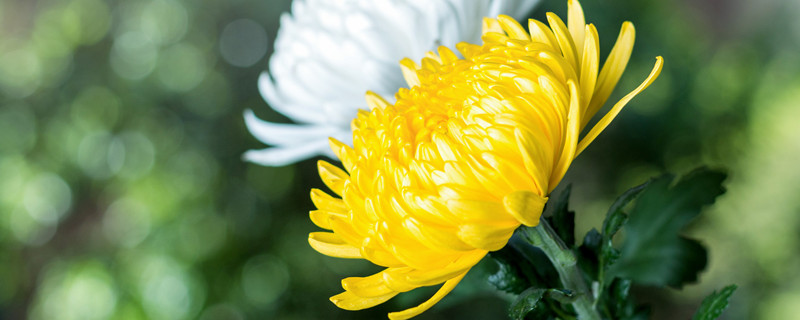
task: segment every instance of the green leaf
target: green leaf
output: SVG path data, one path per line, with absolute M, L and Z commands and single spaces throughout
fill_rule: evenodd
M 547 292 L 547 297 L 556 301 L 563 304 L 569 304 L 574 302 L 577 298 L 571 290 L 561 289 L 549 289 Z
M 519 320 L 523 320 L 527 314 L 534 310 L 541 299 L 548 290 L 547 289 L 531 288 L 521 293 L 511 305 L 509 311 L 509 315 L 512 319 Z
M 627 216 L 622 210 L 643 191 L 649 184 L 649 181 L 643 184 L 630 189 L 617 198 L 610 208 L 603 223 L 603 236 L 610 238 L 619 231 L 619 230 L 627 220 Z
M 679 288 L 686 282 L 696 281 L 698 273 L 705 268 L 707 261 L 707 252 L 699 242 L 680 236 L 681 230 L 700 213 L 702 208 L 713 203 L 724 191 L 722 184 L 726 177 L 724 173 L 703 168 L 696 170 L 685 176 L 673 185 L 674 176 L 664 175 L 651 181 L 641 193 L 629 215 L 628 222 L 624 225 L 625 237 L 621 247 L 619 259 L 608 268 L 606 281 L 616 277 L 630 279 L 639 284 L 662 286 L 667 285 Z
M 582 245 L 577 249 L 578 265 L 584 273 L 590 276 L 592 280 L 598 280 L 598 274 L 599 256 L 603 238 L 599 231 L 592 229 L 585 235 Z
M 713 320 L 718 318 L 728 305 L 729 299 L 737 288 L 737 285 L 729 285 L 718 292 L 714 292 L 705 298 L 696 314 L 694 315 L 693 320 Z
M 612 282 L 608 288 L 608 294 L 601 297 L 603 305 L 606 305 L 611 315 L 610 319 L 631 320 L 645 320 L 650 318 L 650 308 L 642 305 L 637 305 L 635 301 L 629 298 L 631 285 L 631 281 L 617 278 Z
M 615 262 L 620 257 L 620 252 L 613 245 L 613 240 L 614 236 L 623 226 L 628 220 L 628 216 L 623 210 L 626 206 L 638 196 L 645 188 L 649 182 L 630 189 L 617 198 L 608 211 L 603 223 L 602 232 L 602 238 L 598 254 L 598 261 L 597 265 L 598 273 L 597 279 L 600 280 L 600 285 L 604 287 L 599 290 L 605 290 L 606 280 L 605 276 L 605 271 L 607 267 Z
M 491 275 L 488 279 L 490 283 L 500 290 L 514 294 L 518 294 L 530 287 L 537 288 L 551 288 L 557 286 L 559 282 L 558 274 L 545 254 L 538 248 L 532 246 L 520 238 L 519 234 L 515 234 L 509 241 L 505 247 L 500 250 L 489 253 L 489 256 L 495 260 L 499 265 L 497 273 Z
M 528 282 L 517 267 L 499 259 L 495 256 L 493 256 L 498 266 L 498 271 L 488 277 L 488 282 L 499 290 L 513 294 L 519 294 L 529 287 Z
M 567 185 L 559 195 L 557 199 L 549 201 L 546 206 L 545 213 L 548 217 L 551 226 L 566 245 L 572 248 L 575 244 L 575 237 L 574 233 L 575 223 L 575 212 L 568 209 L 569 198 L 571 193 L 571 185 Z

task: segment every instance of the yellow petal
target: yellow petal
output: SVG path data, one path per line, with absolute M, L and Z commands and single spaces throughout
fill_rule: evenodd
M 446 249 L 460 251 L 465 251 L 473 248 L 456 237 L 456 229 L 452 227 L 438 226 L 422 223 L 411 217 L 404 220 L 403 226 L 411 233 L 422 243 L 426 245 L 433 250 L 442 251 L 440 250 Z
M 330 301 L 334 303 L 338 307 L 347 310 L 360 310 L 372 307 L 382 303 L 390 299 L 399 293 L 395 292 L 380 296 L 366 298 L 358 296 L 350 292 L 346 291 L 330 298 Z
M 596 112 L 602 107 L 612 92 L 622 75 L 630 58 L 633 48 L 635 37 L 635 30 L 633 24 L 629 22 L 624 22 L 622 26 L 616 42 L 604 64 L 600 72 L 597 85 L 592 99 L 589 104 L 587 114 L 589 118 L 593 117 Z
M 410 88 L 420 85 L 420 81 L 416 71 L 420 68 L 414 61 L 408 58 L 403 58 L 400 62 L 401 67 L 404 78 Z
M 441 64 L 442 62 L 441 58 L 433 51 L 427 51 L 425 57 L 427 58 L 435 60 L 437 63 L 437 64 Z
M 579 137 L 580 115 L 580 109 L 579 94 L 575 83 L 571 81 L 568 83 L 570 90 L 570 97 L 569 112 L 567 120 L 567 130 L 562 152 L 549 182 L 550 189 L 547 193 L 549 194 L 557 185 L 566 173 L 567 170 L 576 155 L 576 151 Z
M 447 64 L 459 60 L 458 56 L 451 50 L 448 48 L 444 46 L 439 46 L 437 49 L 440 58 L 443 64 Z
M 394 293 L 396 294 L 396 292 L 387 287 L 383 277 L 384 272 L 380 272 L 367 277 L 349 277 L 342 280 L 342 287 L 347 291 L 352 293 L 357 296 L 367 298 L 372 297 L 383 296 Z
M 481 47 L 480 45 L 472 44 L 465 42 L 461 42 L 456 44 L 456 47 L 459 52 L 463 55 L 465 59 L 469 59 L 471 58 L 481 51 Z
M 505 212 L 501 204 L 495 201 L 485 201 L 458 199 L 449 199 L 445 201 L 448 209 L 462 222 L 478 223 L 482 222 L 493 223 L 513 224 L 513 219 L 507 214 Z
M 567 28 L 559 17 L 552 13 L 548 12 L 547 17 L 549 24 L 552 29 L 563 55 L 575 70 L 578 66 L 578 56 L 575 44 Z
M 353 259 L 362 258 L 359 248 L 354 247 L 346 243 L 336 234 L 328 232 L 311 232 L 308 241 L 312 248 L 321 253 L 329 256 L 343 258 L 351 258 Z
M 615 104 L 612 108 L 591 130 L 580 142 L 577 149 L 576 156 L 582 152 L 610 123 L 627 103 L 635 96 L 646 88 L 657 78 L 661 71 L 663 66 L 663 58 L 659 56 L 652 71 L 642 84 L 641 84 L 633 91 L 628 94 Z
M 314 210 L 309 212 L 310 218 L 314 224 L 322 228 L 330 230 L 332 229 L 331 220 L 333 218 L 345 219 L 348 216 L 339 213 L 321 210 Z
M 384 109 L 391 104 L 388 103 L 388 102 L 379 95 L 378 94 L 371 91 L 367 91 L 365 95 L 366 100 L 367 104 L 370 108 L 371 109 L 379 108 L 380 109 Z
M 558 49 L 558 43 L 553 33 L 549 27 L 543 23 L 537 20 L 533 19 L 529 19 L 529 31 L 531 36 L 531 40 L 534 42 L 542 43 L 547 45 L 554 49 Z
M 464 242 L 476 248 L 489 251 L 495 251 L 504 247 L 512 235 L 514 231 L 519 225 L 519 222 L 505 227 L 488 223 L 481 223 L 479 224 L 466 224 L 458 226 L 458 237 Z
M 335 193 L 340 196 L 342 195 L 344 188 L 345 181 L 349 178 L 348 174 L 341 169 L 323 160 L 319 160 L 317 164 L 319 173 L 321 178 L 325 184 L 327 186 Z
M 516 191 L 506 196 L 503 200 L 503 204 L 506 210 L 521 223 L 527 226 L 532 227 L 539 224 L 539 219 L 542 213 L 544 206 L 548 199 L 530 191 L 520 190 L 522 191 Z
M 488 33 L 503 33 L 503 30 L 500 23 L 495 19 L 491 18 L 485 17 L 482 22 L 482 35 L 486 35 Z
M 516 143 L 523 158 L 523 163 L 527 171 L 533 176 L 536 189 L 543 193 L 548 190 L 549 176 L 552 171 L 553 161 L 553 150 L 542 143 L 533 143 L 539 140 L 530 132 L 526 130 L 515 130 L 515 137 Z
M 597 80 L 599 65 L 599 37 L 596 28 L 591 24 L 586 26 L 586 36 L 583 53 L 581 61 L 580 75 L 581 101 L 581 121 L 580 128 L 583 129 L 591 118 L 588 112 L 588 105 L 592 98 Z
M 419 287 L 422 286 L 430 286 L 442 283 L 470 269 L 478 263 L 489 251 L 473 249 L 464 253 L 450 263 L 440 268 L 428 269 L 423 270 L 411 268 L 403 273 L 402 280 L 408 284 Z
M 580 58 L 583 52 L 584 44 L 585 20 L 583 11 L 580 3 L 576 0 L 568 0 L 568 28 L 575 44 L 577 50 L 577 54 Z
M 344 214 L 349 210 L 342 199 L 336 198 L 333 197 L 323 191 L 315 188 L 310 191 L 311 199 L 317 209 Z
M 346 170 L 351 170 L 354 168 L 354 164 L 357 159 L 353 148 L 331 137 L 329 140 L 329 144 L 335 155 L 339 158 L 343 165 Z
M 438 291 L 430 299 L 415 307 L 398 312 L 389 313 L 389 318 L 393 320 L 400 320 L 409 319 L 422 313 L 430 308 L 437 303 L 453 289 L 463 278 L 467 272 L 464 273 L 450 280 L 446 281 Z
M 525 30 L 516 20 L 509 16 L 505 15 L 499 15 L 497 20 L 504 31 L 512 38 L 518 40 L 530 41 L 530 36 Z

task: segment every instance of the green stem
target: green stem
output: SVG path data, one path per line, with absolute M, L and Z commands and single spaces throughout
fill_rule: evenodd
M 581 272 L 577 266 L 577 260 L 574 254 L 563 242 L 560 238 L 545 220 L 541 218 L 539 226 L 535 227 L 524 227 L 521 229 L 526 237 L 532 245 L 536 246 L 543 250 L 555 267 L 560 276 L 560 279 L 565 288 L 575 292 L 575 300 L 572 305 L 580 320 L 600 320 L 601 318 L 599 314 L 593 306 L 593 296 L 589 288 L 584 280 Z

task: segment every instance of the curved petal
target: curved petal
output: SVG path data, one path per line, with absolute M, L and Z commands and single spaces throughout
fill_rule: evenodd
M 305 159 L 319 155 L 323 155 L 332 158 L 334 157 L 328 146 L 327 138 L 322 140 L 291 146 L 272 147 L 259 150 L 249 150 L 243 154 L 242 158 L 246 161 L 255 163 L 266 166 L 284 166 L 292 164 Z
M 415 307 L 398 312 L 389 313 L 389 318 L 393 320 L 402 320 L 409 319 L 422 313 L 430 308 L 441 300 L 445 296 L 454 289 L 457 284 L 463 279 L 467 272 L 466 272 L 445 282 L 439 290 L 430 299 Z
M 278 89 L 268 73 L 264 72 L 259 76 L 258 83 L 258 87 L 261 94 L 265 101 L 269 103 L 272 108 L 297 122 L 312 123 L 324 123 L 326 120 L 323 114 L 317 110 L 313 110 L 314 108 L 303 105 L 299 105 L 291 103 L 284 98 L 282 93 Z
M 652 71 L 642 84 L 641 84 L 633 91 L 628 94 L 615 104 L 612 108 L 591 130 L 580 142 L 577 149 L 576 156 L 582 152 L 610 123 L 627 103 L 635 96 L 646 88 L 657 78 L 661 71 L 663 66 L 663 58 L 659 56 Z
M 255 116 L 251 109 L 244 110 L 244 117 L 246 126 L 252 135 L 257 139 L 266 144 L 281 146 L 294 145 L 300 143 L 325 139 L 338 133 L 345 130 L 334 126 L 312 125 L 304 125 L 290 124 L 274 123 L 262 120 Z

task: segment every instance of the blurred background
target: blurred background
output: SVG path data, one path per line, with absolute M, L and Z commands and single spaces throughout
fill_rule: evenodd
M 242 110 L 253 109 L 260 118 L 279 122 L 288 120 L 270 109 L 257 93 L 257 76 L 266 68 L 281 13 L 290 10 L 290 0 L 106 0 L 0 0 L 0 319 L 372 319 L 416 304 L 432 292 L 421 289 L 364 312 L 337 310 L 327 299 L 340 291 L 340 278 L 376 270 L 368 262 L 326 258 L 307 245 L 307 233 L 317 230 L 308 219 L 309 188 L 321 186 L 313 159 L 278 169 L 241 162 L 243 151 L 264 147 L 244 129 Z M 689 233 L 710 248 L 710 263 L 699 284 L 681 289 L 638 288 L 637 295 L 653 304 L 657 319 L 689 318 L 705 295 L 732 282 L 739 285 L 725 319 L 793 319 L 800 311 L 800 143 L 800 1 L 688 0 L 677 1 L 583 0 L 587 21 L 597 24 L 604 56 L 609 52 L 623 19 L 635 22 L 638 37 L 631 63 L 615 94 L 617 98 L 634 87 L 647 75 L 657 54 L 666 57 L 666 68 L 653 86 L 630 103 L 608 130 L 574 163 L 565 181 L 574 185 L 572 206 L 579 214 L 579 236 L 598 224 L 615 195 L 662 172 L 684 173 L 702 164 L 729 170 L 728 192 L 693 225 Z M 504 316 L 509 300 L 484 284 L 492 265 L 483 262 L 449 297 L 419 319 L 496 318 Z M 543 20 L 546 10 L 566 15 L 565 0 L 543 0 L 532 16 Z

